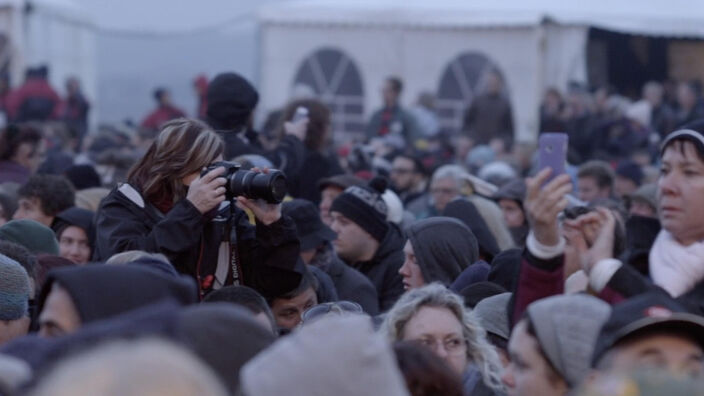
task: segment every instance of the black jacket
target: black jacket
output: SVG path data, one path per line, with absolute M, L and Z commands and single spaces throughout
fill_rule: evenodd
M 384 239 L 380 244 L 374 257 L 370 260 L 365 262 L 353 263 L 352 267 L 356 269 L 367 277 L 375 286 L 378 294 L 379 304 L 379 308 L 381 312 L 385 312 L 391 308 L 396 301 L 404 292 L 402 280 L 399 271 L 404 261 L 403 247 L 405 242 L 402 236 L 400 229 L 394 225 L 390 225 L 389 230 Z
M 327 245 L 325 250 L 317 253 L 311 264 L 312 267 L 322 269 L 331 279 L 335 286 L 339 300 L 356 302 L 361 306 L 366 313 L 372 316 L 379 314 L 379 301 L 376 289 L 369 279 L 358 271 L 345 264 L 335 253 L 331 245 Z
M 305 199 L 319 205 L 321 198 L 318 182 L 322 179 L 337 175 L 343 174 L 344 172 L 335 156 L 313 151 L 306 149 L 304 158 L 299 172 L 290 176 L 287 172 L 287 183 L 290 195 L 296 198 Z
M 296 137 L 291 135 L 287 135 L 282 138 L 275 149 L 270 151 L 264 150 L 257 140 L 257 133 L 250 130 L 245 132 L 227 131 L 218 130 L 225 143 L 225 159 L 229 161 L 241 155 L 253 154 L 263 156 L 270 160 L 275 167 L 285 173 L 287 178 L 296 179 L 301 171 L 305 155 L 305 147 L 302 141 Z
M 202 297 L 212 289 L 212 278 L 216 270 L 219 247 L 223 237 L 224 227 L 201 214 L 187 199 L 181 199 L 168 213 L 163 214 L 147 201 L 142 207 L 116 188 L 102 201 L 96 216 L 96 243 L 94 259 L 101 262 L 118 253 L 132 249 L 165 254 L 177 270 L 196 279 Z M 294 223 L 290 218 L 284 217 L 269 226 L 259 224 L 255 227 L 250 224 L 245 212 L 236 208 L 234 221 L 237 238 L 237 252 L 242 268 L 242 279 L 244 284 L 253 288 L 265 296 L 277 296 L 295 289 L 300 282 L 301 274 L 294 269 L 299 255 L 299 244 Z

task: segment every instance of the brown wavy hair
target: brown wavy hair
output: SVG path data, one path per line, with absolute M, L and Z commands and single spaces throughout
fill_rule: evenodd
M 204 123 L 197 120 L 181 118 L 167 122 L 163 125 L 157 137 L 141 160 L 130 169 L 127 182 L 140 191 L 147 201 L 154 202 L 169 196 L 175 202 L 185 197 L 188 188 L 182 184 L 182 179 L 187 176 L 200 171 L 224 152 L 224 144 L 221 138 Z
M 310 151 L 321 151 L 325 148 L 327 141 L 326 136 L 331 124 L 331 113 L 328 107 L 323 103 L 314 99 L 303 99 L 290 102 L 284 110 L 280 121 L 279 130 L 279 136 L 281 139 L 284 135 L 283 123 L 291 120 L 298 107 L 303 107 L 307 109 L 309 113 L 309 120 L 306 137 L 303 143 Z

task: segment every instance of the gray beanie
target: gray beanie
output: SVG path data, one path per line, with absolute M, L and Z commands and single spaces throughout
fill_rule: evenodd
M 25 269 L 17 262 L 0 253 L 0 320 L 8 321 L 20 319 L 28 314 L 28 300 L 30 296 L 30 291 L 29 278 Z
M 536 334 L 537 341 L 545 355 L 571 388 L 578 385 L 585 376 L 589 373 L 591 365 L 591 359 L 600 330 L 611 314 L 611 307 L 605 302 L 597 298 L 583 294 L 553 296 L 539 300 L 528 307 L 527 312 Z
M 349 396 L 364 395 L 409 396 L 404 379 L 397 365 L 392 349 L 382 335 L 375 333 L 369 318 L 362 316 L 334 317 L 320 319 L 280 340 L 245 365 L 241 372 L 241 384 L 243 393 L 249 396 L 276 396 L 280 395 L 303 396 Z
M 481 325 L 487 332 L 502 338 L 508 340 L 510 336 L 509 321 L 508 306 L 512 293 L 502 293 L 481 300 L 475 307 L 473 311 L 479 319 Z

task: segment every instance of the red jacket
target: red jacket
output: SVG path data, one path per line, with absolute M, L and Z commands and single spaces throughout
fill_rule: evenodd
M 151 113 L 142 121 L 141 126 L 146 129 L 157 130 L 164 123 L 170 120 L 186 116 L 184 112 L 177 108 L 172 106 L 160 106 Z

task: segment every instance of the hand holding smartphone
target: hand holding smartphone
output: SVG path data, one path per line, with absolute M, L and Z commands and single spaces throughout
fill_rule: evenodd
M 565 166 L 567 157 L 568 143 L 568 136 L 564 133 L 542 133 L 539 138 L 539 171 L 541 171 L 545 168 L 551 168 L 552 171 L 550 175 L 543 185 L 548 183 L 556 177 L 562 174 L 566 173 Z

